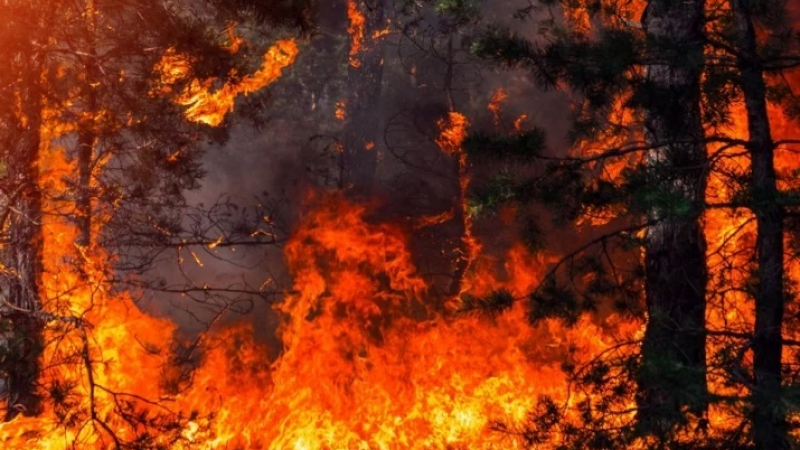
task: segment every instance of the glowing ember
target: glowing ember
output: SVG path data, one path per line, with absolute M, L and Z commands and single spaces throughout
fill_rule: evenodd
M 338 120 L 344 121 L 346 118 L 346 102 L 342 101 L 339 101 L 336 103 L 335 116 Z

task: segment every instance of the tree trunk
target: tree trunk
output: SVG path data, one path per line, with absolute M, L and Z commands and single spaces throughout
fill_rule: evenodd
M 30 58 L 22 69 L 19 91 L 21 112 L 7 161 L 9 177 L 18 193 L 9 202 L 10 212 L 8 223 L 9 240 L 4 253 L 6 266 L 9 276 L 8 311 L 4 316 L 10 331 L 8 338 L 8 351 L 3 369 L 6 378 L 8 401 L 6 420 L 10 420 L 20 414 L 35 415 L 40 412 L 40 400 L 36 386 L 39 373 L 39 359 L 43 346 L 41 312 L 42 307 L 40 295 L 42 269 L 42 200 L 39 185 L 39 169 L 38 164 L 42 118 L 42 94 L 40 90 L 41 67 L 32 50 L 22 58 Z
M 752 171 L 753 210 L 757 220 L 756 250 L 757 254 L 756 318 L 753 344 L 754 364 L 754 382 L 751 417 L 756 450 L 780 450 L 789 448 L 786 415 L 781 405 L 781 378 L 782 324 L 784 308 L 783 280 L 784 276 L 783 257 L 783 209 L 778 203 L 772 139 L 769 120 L 767 112 L 766 89 L 757 49 L 756 36 L 747 0 L 732 0 L 732 6 L 739 54 L 737 60 L 741 76 L 741 85 L 747 114 Z
M 457 146 L 451 152 L 453 169 L 452 170 L 456 194 L 453 207 L 453 222 L 456 227 L 458 238 L 455 249 L 456 257 L 452 280 L 448 289 L 449 296 L 456 299 L 462 292 L 465 278 L 475 256 L 475 241 L 472 235 L 472 220 L 467 210 L 467 200 L 469 185 L 469 170 L 466 153 L 462 147 L 462 142 L 458 141 Z M 452 127 L 453 115 L 456 111 L 455 99 L 453 93 L 454 72 L 455 64 L 454 32 L 451 30 L 448 37 L 446 67 L 444 83 L 444 90 L 451 115 L 450 120 Z M 466 128 L 460 140 L 465 138 Z
M 662 435 L 674 426 L 683 422 L 685 408 L 697 415 L 704 414 L 707 406 L 705 331 L 705 303 L 707 276 L 705 239 L 700 221 L 704 201 L 706 158 L 700 109 L 700 80 L 703 50 L 704 1 L 650 0 L 642 20 L 648 40 L 660 62 L 649 65 L 646 72 L 650 98 L 645 107 L 644 123 L 647 142 L 658 147 L 648 152 L 647 158 L 652 186 L 660 195 L 670 200 L 651 206 L 647 219 L 654 224 L 648 228 L 645 249 L 645 295 L 649 318 L 642 346 L 642 366 L 638 378 L 638 424 L 642 432 Z
M 86 250 L 92 243 L 91 229 L 92 221 L 92 192 L 91 181 L 94 152 L 97 139 L 96 123 L 97 105 L 96 88 L 99 82 L 99 69 L 97 65 L 96 30 L 96 17 L 94 0 L 87 0 L 86 4 L 87 46 L 84 67 L 83 93 L 84 111 L 79 124 L 77 146 L 78 183 L 77 188 L 76 211 L 79 233 L 77 244 Z M 84 262 L 81 258 L 80 262 L 82 274 Z
M 362 48 L 356 53 L 351 55 L 347 81 L 348 95 L 346 107 L 347 119 L 344 135 L 344 184 L 353 188 L 353 193 L 357 196 L 368 196 L 373 192 L 377 165 L 377 150 L 376 141 L 380 134 L 380 112 L 378 106 L 382 88 L 383 74 L 383 46 L 377 39 L 373 39 L 374 33 L 384 27 L 384 12 L 385 6 L 383 0 L 351 0 L 364 17 Z

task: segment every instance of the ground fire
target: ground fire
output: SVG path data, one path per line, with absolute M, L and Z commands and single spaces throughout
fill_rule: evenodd
M 799 446 L 797 281 L 800 243 L 798 160 L 800 9 L 794 2 L 619 0 L 510 3 L 434 1 L 251 2 L 115 2 L 46 0 L 39 6 L 12 0 L 0 4 L 0 52 L 8 68 L 0 74 L 0 388 L 0 449 L 39 450 L 610 449 L 790 449 Z

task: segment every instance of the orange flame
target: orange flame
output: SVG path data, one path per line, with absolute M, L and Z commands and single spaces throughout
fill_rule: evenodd
M 492 113 L 495 125 L 495 126 L 499 127 L 501 120 L 500 115 L 500 111 L 503 103 L 508 99 L 508 95 L 504 88 L 498 88 L 495 92 L 490 101 L 487 107 Z
M 550 320 L 538 328 L 527 325 L 524 305 L 518 304 L 510 311 L 489 321 L 476 315 L 452 316 L 434 306 L 431 290 L 414 266 L 404 232 L 396 225 L 367 223 L 364 207 L 349 204 L 338 194 L 311 195 L 307 213 L 284 251 L 295 283 L 286 299 L 275 308 L 285 317 L 279 331 L 283 346 L 281 357 L 270 363 L 265 348 L 253 343 L 252 331 L 240 325 L 201 337 L 208 350 L 189 387 L 178 394 L 166 392 L 158 381 L 171 366 L 167 349 L 176 327 L 167 321 L 142 314 L 128 295 L 103 290 L 110 262 L 98 248 L 88 255 L 90 282 L 83 281 L 66 263 L 79 251 L 72 245 L 77 232 L 65 214 L 49 214 L 45 227 L 48 297 L 56 299 L 46 307 L 55 314 L 81 317 L 87 327 L 50 326 L 48 339 L 59 339 L 62 345 L 49 347 L 44 362 L 56 362 L 84 353 L 92 363 L 93 384 L 86 379 L 89 368 L 81 363 L 57 364 L 47 371 L 45 383 L 56 380 L 74 385 L 75 408 L 94 411 L 96 419 L 74 416 L 80 426 L 63 428 L 59 423 L 59 411 L 49 410 L 42 416 L 0 424 L 0 441 L 9 449 L 66 450 L 76 441 L 78 448 L 101 450 L 109 448 L 112 431 L 119 439 L 134 439 L 141 430 L 130 427 L 116 412 L 120 394 L 153 416 L 162 408 L 141 400 L 160 402 L 183 417 L 175 436 L 154 436 L 156 444 L 171 450 L 216 450 L 220 448 L 318 449 L 323 448 L 450 448 L 467 445 L 481 449 L 522 448 L 520 443 L 490 429 L 493 420 L 520 423 L 534 406 L 538 395 L 547 393 L 566 401 L 566 380 L 560 368 L 561 357 L 571 346 L 590 356 L 613 345 L 617 336 L 638 331 L 613 319 L 603 325 L 585 317 L 574 330 Z M 536 284 L 550 261 L 517 247 L 510 249 L 501 274 L 492 275 L 494 263 L 478 259 L 463 288 L 478 296 L 502 286 L 521 297 Z M 75 170 L 61 149 L 49 146 L 42 151 L 43 187 L 56 193 L 65 188 L 67 176 Z M 454 112 L 442 125 L 442 149 L 457 155 L 468 124 L 463 116 Z M 70 208 L 68 200 L 48 205 L 52 211 Z
M 168 450 L 375 448 L 383 449 L 524 448 L 521 442 L 491 430 L 494 420 L 520 424 L 534 407 L 538 395 L 547 394 L 571 407 L 575 405 L 560 365 L 568 352 L 578 365 L 626 340 L 641 339 L 642 323 L 610 314 L 605 320 L 583 315 L 572 328 L 550 319 L 535 327 L 528 324 L 524 305 L 517 301 L 508 312 L 491 318 L 453 314 L 436 305 L 436 293 L 415 267 L 404 230 L 399 225 L 368 222 L 365 207 L 351 204 L 337 194 L 313 194 L 309 199 L 300 225 L 284 249 L 294 284 L 276 310 L 283 316 L 279 333 L 283 347 L 278 360 L 268 361 L 266 348 L 254 342 L 253 330 L 239 324 L 201 336 L 206 351 L 189 387 L 176 393 L 160 386 L 166 370 L 175 369 L 166 347 L 173 341 L 175 324 L 142 313 L 130 294 L 108 290 L 110 257 L 99 248 L 81 249 L 74 245 L 78 230 L 67 218 L 75 205 L 60 195 L 46 195 L 44 226 L 46 311 L 65 320 L 52 320 L 46 332 L 49 345 L 43 358 L 45 386 L 56 381 L 71 385 L 71 426 L 64 426 L 64 411 L 49 408 L 42 416 L 0 424 L 0 443 L 11 450 L 113 449 L 112 435 L 133 440 L 142 430 L 127 424 L 116 411 L 120 399 L 137 403 L 145 415 L 157 415 L 162 408 L 147 401 L 159 402 L 181 416 L 176 435 L 154 436 L 155 444 Z M 472 235 L 469 215 L 464 215 L 465 236 L 470 238 L 470 266 L 461 292 L 481 296 L 505 288 L 518 300 L 537 285 L 554 258 L 529 254 L 520 244 L 511 246 L 500 261 L 479 253 L 480 245 Z M 723 266 L 748 267 L 754 245 L 752 215 L 745 210 L 711 210 L 704 216 L 710 272 L 725 273 L 725 286 L 745 286 L 750 280 L 747 271 L 722 271 Z M 75 130 L 72 124 L 57 123 L 52 112 L 47 114 L 41 156 L 41 188 L 48 193 L 69 192 L 68 180 L 76 169 L 63 150 L 50 142 Z M 709 330 L 753 330 L 752 302 L 740 291 L 731 288 L 709 302 Z M 465 211 L 468 161 L 462 147 L 469 125 L 465 115 L 453 112 L 440 122 L 439 147 L 457 161 L 459 170 L 457 207 Z M 192 89 L 177 96 L 207 94 L 187 103 L 202 123 L 218 124 L 234 103 L 216 99 L 202 82 Z M 296 47 L 294 53 L 280 48 L 272 67 L 232 85 L 227 92 L 233 97 L 274 81 L 294 59 Z M 172 95 L 173 85 L 192 76 L 189 62 L 173 53 L 161 59 L 162 94 Z M 797 127 L 773 105 L 770 110 L 776 140 L 792 136 Z M 614 137 L 600 136 L 596 141 L 580 143 L 575 153 L 586 156 L 620 144 Z M 707 199 L 725 201 L 734 198 L 720 175 L 709 179 Z M 779 148 L 776 158 L 779 171 L 785 175 L 799 166 L 794 152 Z M 628 161 L 595 167 L 604 179 L 617 180 Z M 712 372 L 708 379 L 714 394 L 741 394 Z M 733 423 L 729 412 L 714 410 L 709 417 L 712 429 L 723 429 Z M 722 169 L 747 169 L 748 160 L 731 149 Z M 737 110 L 729 136 L 747 138 L 743 111 Z M 617 123 L 631 123 L 634 119 L 620 102 L 613 115 Z M 455 217 L 453 210 L 420 221 L 421 226 Z M 800 280 L 800 264 L 787 260 L 791 279 Z M 85 280 L 73 269 L 73 261 L 86 260 Z M 100 211 L 94 225 L 98 232 L 112 211 Z M 606 223 L 615 213 L 601 210 L 593 224 Z M 725 341 L 709 339 L 709 355 L 717 352 Z M 797 331 L 787 330 L 787 336 L 797 340 Z
M 348 0 L 347 5 L 347 13 L 349 24 L 347 31 L 351 38 L 351 44 L 349 54 L 349 62 L 351 66 L 357 68 L 361 66 L 361 62 L 358 58 L 358 55 L 363 49 L 366 31 L 366 19 L 364 15 L 359 9 L 356 0 Z
M 185 115 L 189 120 L 217 127 L 229 112 L 233 111 L 236 98 L 240 95 L 247 95 L 257 91 L 273 83 L 281 76 L 283 69 L 293 64 L 299 52 L 296 42 L 292 40 L 280 40 L 267 50 L 260 70 L 237 81 L 229 81 L 220 88 L 213 90 L 213 85 L 219 81 L 214 78 L 203 80 L 194 79 L 175 97 L 174 102 L 186 107 Z M 156 72 L 160 75 L 161 93 L 171 94 L 174 84 L 187 78 L 191 72 L 191 64 L 186 58 L 171 51 L 166 54 L 156 66 Z

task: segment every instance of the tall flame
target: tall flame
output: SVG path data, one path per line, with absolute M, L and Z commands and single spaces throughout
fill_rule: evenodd
M 177 370 L 168 348 L 175 340 L 175 323 L 142 313 L 129 294 L 109 289 L 111 258 L 100 249 L 74 246 L 78 231 L 68 217 L 75 205 L 65 196 L 45 195 L 44 237 L 46 311 L 54 317 L 46 330 L 48 346 L 42 360 L 44 386 L 58 387 L 68 407 L 51 406 L 38 418 L 21 417 L 0 425 L 0 446 L 13 450 L 112 449 L 116 439 L 139 440 L 144 430 L 120 415 L 120 405 L 133 406 L 142 417 L 178 417 L 167 433 L 151 436 L 153 447 L 176 450 L 263 449 L 382 449 L 523 448 L 523 443 L 493 429 L 499 421 L 514 425 L 525 421 L 543 393 L 570 407 L 577 401 L 560 366 L 566 357 L 578 365 L 603 352 L 617 349 L 619 342 L 641 339 L 642 322 L 612 314 L 602 319 L 583 315 L 572 328 L 552 319 L 533 327 L 528 322 L 524 305 L 518 301 L 504 314 L 488 317 L 458 313 L 437 306 L 437 294 L 415 266 L 402 226 L 366 220 L 366 208 L 350 203 L 337 193 L 312 193 L 307 199 L 302 220 L 284 250 L 294 284 L 275 308 L 283 317 L 278 333 L 283 347 L 280 356 L 272 362 L 247 325 L 237 325 L 210 332 L 198 338 L 205 353 L 191 372 L 192 383 L 169 389 L 160 382 L 170 370 Z M 709 301 L 708 330 L 751 332 L 754 318 L 752 303 L 743 292 L 748 283 L 754 239 L 753 214 L 743 209 L 712 209 L 704 215 L 709 267 L 726 289 Z M 251 93 L 275 81 L 298 54 L 294 41 L 280 41 L 267 52 L 262 70 L 212 92 L 211 87 L 217 80 L 191 80 L 185 89 L 176 93 L 174 87 L 192 77 L 191 62 L 172 51 L 156 66 L 162 82 L 160 94 L 173 95 L 191 120 L 217 126 L 232 109 L 236 96 Z M 468 215 L 463 216 L 464 236 L 469 239 L 469 264 L 460 293 L 481 296 L 506 288 L 516 300 L 525 297 L 540 281 L 554 258 L 530 254 L 519 244 L 509 247 L 501 260 L 482 254 Z M 43 132 L 40 185 L 46 194 L 68 192 L 67 179 L 77 171 L 64 150 L 51 143 L 74 130 L 74 125 L 59 123 L 49 112 Z M 464 115 L 452 112 L 441 123 L 437 145 L 457 162 L 459 188 L 456 208 L 465 208 L 468 163 L 462 145 L 470 123 Z M 707 199 L 724 203 L 735 197 L 719 173 L 747 171 L 749 162 L 735 147 L 727 150 L 711 146 L 709 153 L 727 152 L 708 183 Z M 585 156 L 596 155 L 600 149 L 619 146 L 624 138 L 601 136 L 591 142 L 581 142 L 573 152 Z M 770 114 L 776 140 L 793 136 L 798 128 L 772 104 Z M 594 167 L 603 179 L 617 182 L 625 166 L 638 161 L 633 157 Z M 742 412 L 715 408 L 709 418 L 712 429 L 726 430 Z M 787 149 L 777 149 L 778 171 L 785 175 L 798 168 L 797 156 Z M 714 394 L 741 394 L 745 391 L 711 372 L 709 382 Z M 734 124 L 726 131 L 732 138 L 747 139 L 745 114 L 734 108 Z M 621 98 L 612 114 L 615 122 L 626 124 L 635 120 Z M 606 224 L 617 211 L 595 211 L 591 224 Z M 709 355 L 718 354 L 729 338 L 709 338 Z M 421 220 L 422 226 L 452 219 L 456 210 Z M 800 264 L 787 258 L 791 280 L 800 280 Z M 358 17 L 354 13 L 351 58 L 357 53 Z M 94 225 L 97 233 L 111 212 L 100 211 Z M 566 16 L 589 27 L 586 12 Z M 629 420 L 634 415 L 632 398 L 626 398 L 631 410 L 617 420 Z M 797 182 L 787 177 L 785 188 L 797 188 Z M 787 330 L 787 337 L 798 340 L 798 330 Z M 73 266 L 78 260 L 85 262 L 81 274 Z
M 167 348 L 175 328 L 170 322 L 140 313 L 129 296 L 104 290 L 108 261 L 99 249 L 89 255 L 90 283 L 66 268 L 78 250 L 72 245 L 77 231 L 64 215 L 52 214 L 45 225 L 48 272 L 45 289 L 58 300 L 47 306 L 55 314 L 80 316 L 82 325 L 54 322 L 48 329 L 48 338 L 62 343 L 49 348 L 44 362 L 62 361 L 47 371 L 47 380 L 70 384 L 75 414 L 67 418 L 79 425 L 64 427 L 63 410 L 49 410 L 40 418 L 22 418 L 0 425 L 0 441 L 9 449 L 60 450 L 70 448 L 113 449 L 113 438 L 132 440 L 143 430 L 131 426 L 117 413 L 120 401 L 133 403 L 149 418 L 168 411 L 181 417 L 173 433 L 154 436 L 155 444 L 174 450 L 215 450 L 225 448 L 313 449 L 328 448 L 441 449 L 467 445 L 480 449 L 521 448 L 521 443 L 491 429 L 494 421 L 520 423 L 535 405 L 537 395 L 546 393 L 567 401 L 566 379 L 560 368 L 561 358 L 571 347 L 588 356 L 615 345 L 616 339 L 639 329 L 611 317 L 604 324 L 584 317 L 577 328 L 567 328 L 552 320 L 534 328 L 527 324 L 523 304 L 492 320 L 472 315 L 455 315 L 439 309 L 431 299 L 433 293 L 412 262 L 404 231 L 396 225 L 366 222 L 364 208 L 345 201 L 339 193 L 310 195 L 303 220 L 284 251 L 295 283 L 286 299 L 275 307 L 285 317 L 279 331 L 284 348 L 279 359 L 269 362 L 266 349 L 253 342 L 252 331 L 242 325 L 210 333 L 200 338 L 208 349 L 188 388 L 172 394 L 158 382 L 172 365 Z M 520 297 L 536 284 L 550 260 L 533 256 L 517 245 L 510 249 L 501 271 L 493 275 L 498 262 L 479 258 L 465 280 L 465 290 L 478 296 L 503 286 Z M 43 186 L 57 191 L 73 168 L 59 148 L 49 148 L 42 154 Z M 461 145 L 456 131 L 446 134 L 442 146 Z M 85 360 L 69 361 L 70 355 L 85 355 Z M 49 208 L 68 207 L 52 203 Z

